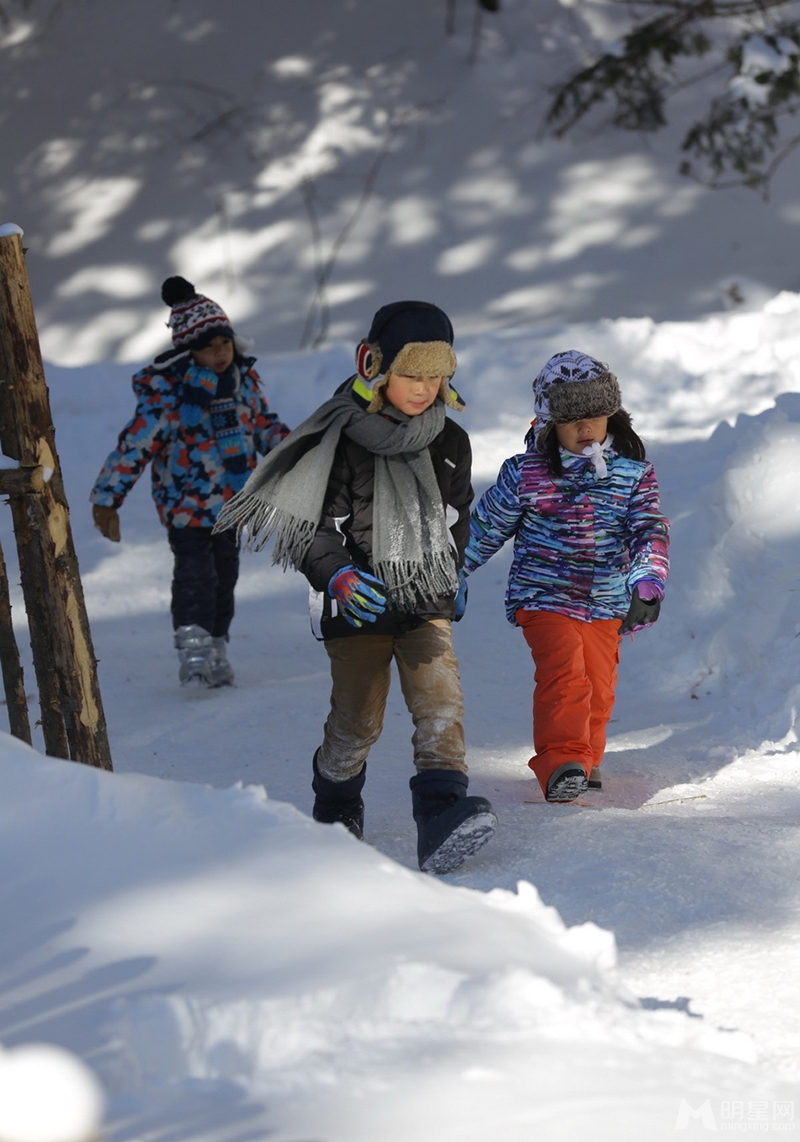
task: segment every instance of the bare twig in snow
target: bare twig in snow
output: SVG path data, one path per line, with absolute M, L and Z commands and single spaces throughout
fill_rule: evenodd
M 313 180 L 305 178 L 300 188 L 308 216 L 314 252 L 316 285 L 301 340 L 301 348 L 318 347 L 326 338 L 330 323 L 330 309 L 327 293 L 327 286 L 341 251 L 372 196 L 382 167 L 388 155 L 392 143 L 402 124 L 397 122 L 390 127 L 381 149 L 366 175 L 359 198 L 351 215 L 333 242 L 327 256 L 322 255 L 322 235 L 316 203 L 316 192 Z M 312 333 L 318 325 L 316 334 Z

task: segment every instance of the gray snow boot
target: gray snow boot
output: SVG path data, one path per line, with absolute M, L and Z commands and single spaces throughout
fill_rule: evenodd
M 354 777 L 342 782 L 334 782 L 321 775 L 317 767 L 317 751 L 313 760 L 313 773 L 312 788 L 315 794 L 315 800 L 312 812 L 313 819 L 322 823 L 331 823 L 341 822 L 359 840 L 363 840 L 364 818 L 364 804 L 361 794 L 366 779 L 366 762 L 360 772 Z
M 423 770 L 410 779 L 413 811 L 418 830 L 418 860 L 420 869 L 425 872 L 446 873 L 454 870 L 475 853 L 491 838 L 497 823 L 497 817 L 490 802 L 482 796 L 467 796 L 468 776 L 456 770 Z
M 175 631 L 174 644 L 178 651 L 179 663 L 179 678 L 181 685 L 197 684 L 208 686 L 213 686 L 212 676 L 211 657 L 213 647 L 211 635 L 203 628 L 195 624 L 179 626 Z
M 218 687 L 234 684 L 234 673 L 231 665 L 227 658 L 226 648 L 227 638 L 222 636 L 220 637 L 212 637 L 212 648 L 210 657 L 211 685 Z

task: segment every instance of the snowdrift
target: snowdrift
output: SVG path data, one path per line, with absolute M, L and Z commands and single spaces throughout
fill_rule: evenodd
M 112 775 L 38 756 L 3 736 L 1 762 L 3 795 L 0 859 L 5 870 L 1 946 L 5 1002 L 0 1032 L 7 1047 L 34 1038 L 70 1043 L 92 1062 L 112 1097 L 112 1111 L 132 1110 L 140 1131 L 158 1103 L 189 1104 L 193 1092 L 237 1094 L 255 1121 L 270 1123 L 269 1137 L 381 1138 L 502 1136 L 521 1140 L 549 1121 L 548 1137 L 626 1137 L 634 1128 L 654 1138 L 669 1137 L 681 1101 L 723 1094 L 735 1076 L 771 1099 L 782 1091 L 746 1065 L 753 1050 L 744 1036 L 714 1031 L 678 1012 L 645 1012 L 614 976 L 614 937 L 589 923 L 568 929 L 530 884 L 480 895 L 408 871 L 340 829 L 320 827 L 289 805 L 271 802 L 260 786 L 219 790 L 131 775 Z M 581 1098 L 564 1089 L 579 1071 Z

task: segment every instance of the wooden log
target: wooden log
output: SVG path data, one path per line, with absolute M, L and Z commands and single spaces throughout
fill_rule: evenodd
M 37 493 L 43 491 L 45 484 L 44 474 L 42 468 L 37 466 L 32 468 L 0 469 L 0 495 L 7 495 L 25 493 Z
M 24 686 L 24 678 L 12 620 L 8 577 L 4 554 L 0 545 L 0 664 L 7 707 L 10 733 L 30 745 L 32 744 L 29 716 Z
M 41 710 L 41 723 L 47 753 L 106 769 L 112 768 L 107 732 L 97 676 L 96 665 L 55 440 L 51 412 L 20 235 L 0 236 L 0 408 L 0 448 L 24 468 L 41 468 L 52 473 L 39 494 L 12 493 L 10 499 Z

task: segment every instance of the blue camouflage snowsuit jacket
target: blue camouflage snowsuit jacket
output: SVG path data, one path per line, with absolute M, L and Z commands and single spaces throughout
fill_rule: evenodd
M 166 527 L 212 527 L 223 504 L 239 491 L 257 462 L 257 454 L 264 455 L 279 444 L 290 431 L 269 408 L 253 366 L 255 358 L 237 358 L 234 367 L 238 375 L 233 392 L 234 423 L 245 458 L 244 472 L 232 472 L 226 467 L 212 421 L 213 403 L 203 408 L 191 399 L 205 373 L 189 356 L 160 367 L 157 361 L 134 375 L 132 383 L 137 402 L 134 416 L 121 432 L 116 448 L 109 454 L 89 497 L 94 504 L 119 508 L 149 461 L 151 465 L 152 493 L 161 521 Z

